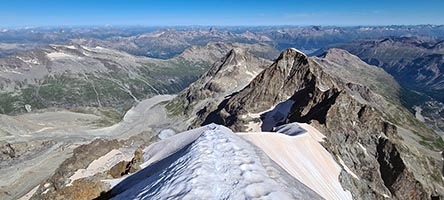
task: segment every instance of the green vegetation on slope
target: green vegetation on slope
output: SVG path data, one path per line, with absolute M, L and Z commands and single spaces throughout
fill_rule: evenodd
M 15 92 L 0 92 L 0 114 L 16 114 L 25 112 L 25 105 L 30 105 L 33 110 L 54 107 L 72 108 L 79 107 L 110 107 L 119 110 L 125 110 L 125 108 L 130 107 L 138 100 L 143 100 L 157 94 L 173 94 L 179 92 L 197 79 L 211 64 L 203 62 L 197 63 L 190 62 L 183 59 L 174 59 L 174 60 L 162 63 L 157 66 L 146 66 L 139 68 L 136 73 L 128 74 L 117 69 L 106 73 L 82 74 L 74 74 L 67 72 L 57 75 L 48 75 L 37 84 L 31 85 L 22 84 L 17 88 Z

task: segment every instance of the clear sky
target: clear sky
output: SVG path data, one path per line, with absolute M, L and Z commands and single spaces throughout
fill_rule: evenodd
M 152 26 L 165 25 L 169 26 L 178 25 L 343 25 L 377 25 L 400 24 L 444 24 L 444 0 L 313 0 L 271 0 L 265 1 L 253 0 L 131 0 L 0 0 L 0 26 L 31 26 L 76 25 L 141 25 Z

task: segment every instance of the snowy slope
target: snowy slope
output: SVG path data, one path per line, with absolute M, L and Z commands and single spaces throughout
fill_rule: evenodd
M 237 133 L 260 148 L 269 156 L 269 157 L 283 168 L 290 174 L 326 199 L 352 199 L 350 192 L 344 190 L 339 181 L 339 175 L 341 171 L 341 167 L 337 164 L 331 155 L 319 142 L 323 141 L 324 136 L 314 128 L 307 124 L 292 123 L 281 126 L 275 129 L 282 134 L 270 132 L 244 133 Z
M 122 180 L 112 180 L 108 182 L 116 185 L 111 192 L 115 199 L 251 199 L 255 198 L 268 199 L 322 199 L 318 194 L 294 178 L 274 162 L 267 157 L 264 152 L 235 134 L 225 127 L 212 124 L 176 135 L 150 146 L 144 150 L 145 163 L 142 170 Z

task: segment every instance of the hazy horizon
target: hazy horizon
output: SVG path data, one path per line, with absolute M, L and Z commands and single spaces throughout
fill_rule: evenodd
M 106 24 L 88 25 L 44 25 L 10 26 L 4 26 L 0 25 L 0 28 L 9 29 L 29 29 L 34 28 L 39 29 L 39 28 L 43 29 L 48 28 L 46 29 L 69 28 L 150 28 L 154 29 L 165 28 L 180 28 L 184 29 L 199 28 L 222 28 L 220 29 L 229 28 L 246 28 L 250 27 L 259 28 L 277 28 L 281 27 L 283 28 L 287 27 L 291 28 L 296 27 L 301 27 L 301 28 L 317 26 L 322 27 L 336 27 L 343 28 L 366 27 L 383 27 L 398 26 L 402 27 L 417 26 L 444 26 L 444 22 L 443 24 L 398 24 L 376 25 L 367 25 L 363 24 L 351 25 L 321 25 L 317 24 L 303 25 L 130 25 L 132 24 L 124 25 L 126 24 L 117 25 L 119 24 L 113 25 Z

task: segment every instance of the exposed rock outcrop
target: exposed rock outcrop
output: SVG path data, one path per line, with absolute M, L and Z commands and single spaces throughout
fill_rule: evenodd
M 247 130 L 251 124 L 257 123 L 267 110 L 271 109 L 279 103 L 290 99 L 294 102 L 287 116 L 273 125 L 294 122 L 310 123 L 327 134 L 327 140 L 325 146 L 345 168 L 358 175 L 354 177 L 345 172 L 341 178 L 344 186 L 351 190 L 356 199 L 371 199 L 389 197 L 397 199 L 423 199 L 437 194 L 444 195 L 443 181 L 432 177 L 443 176 L 439 171 L 440 165 L 439 146 L 426 146 L 418 142 L 418 138 L 439 138 L 414 118 L 401 104 L 399 98 L 399 87 L 392 77 L 380 69 L 368 65 L 356 57 L 343 50 L 335 49 L 330 50 L 320 58 L 309 58 L 302 53 L 294 49 L 286 49 L 272 65 L 263 71 L 244 88 L 238 92 L 234 93 L 212 110 L 207 110 L 207 117 L 201 121 L 205 124 L 213 122 L 225 125 L 239 131 Z M 385 142 L 380 138 L 386 138 Z
M 142 154 L 142 149 L 152 143 L 158 140 L 152 133 L 143 132 L 124 140 L 115 140 L 97 139 L 88 144 L 81 145 L 74 149 L 72 156 L 63 162 L 49 179 L 42 183 L 32 197 L 32 199 L 93 199 L 99 197 L 101 193 L 109 190 L 110 186 L 102 181 L 103 179 L 121 177 L 135 172 L 140 170 L 140 164 L 144 162 L 144 158 Z M 114 154 L 109 154 L 113 152 L 119 152 Z M 88 172 L 89 168 L 92 172 Z
M 131 161 L 127 162 L 128 161 L 122 161 L 117 164 L 111 168 L 108 172 L 108 173 L 111 177 L 112 178 L 119 178 L 121 177 L 137 171 L 140 170 L 140 166 L 138 166 L 144 162 L 144 159 L 142 154 L 142 150 L 143 149 L 139 148 L 134 152 L 134 156 Z
M 39 191 L 35 194 L 41 194 L 48 190 L 46 193 L 51 193 L 64 188 L 67 182 L 67 179 L 74 174 L 75 171 L 82 168 L 86 168 L 91 162 L 99 157 L 104 155 L 113 149 L 117 149 L 121 146 L 117 140 L 113 140 L 109 141 L 101 139 L 98 139 L 89 144 L 82 145 L 75 149 L 72 157 L 64 161 L 56 171 L 54 175 L 47 181 L 50 186 L 48 187 L 40 187 Z
M 198 126 L 202 123 L 202 119 L 206 117 L 207 110 L 211 110 L 226 98 L 227 95 L 240 90 L 244 87 L 257 75 L 264 69 L 270 65 L 271 61 L 260 58 L 250 53 L 244 49 L 235 48 L 233 49 L 221 59 L 214 63 L 212 67 L 195 82 L 188 87 L 183 91 L 173 100 L 166 106 L 170 111 L 170 113 L 178 115 L 185 115 L 190 117 L 189 122 L 193 127 Z M 195 118 L 196 112 L 199 117 Z

